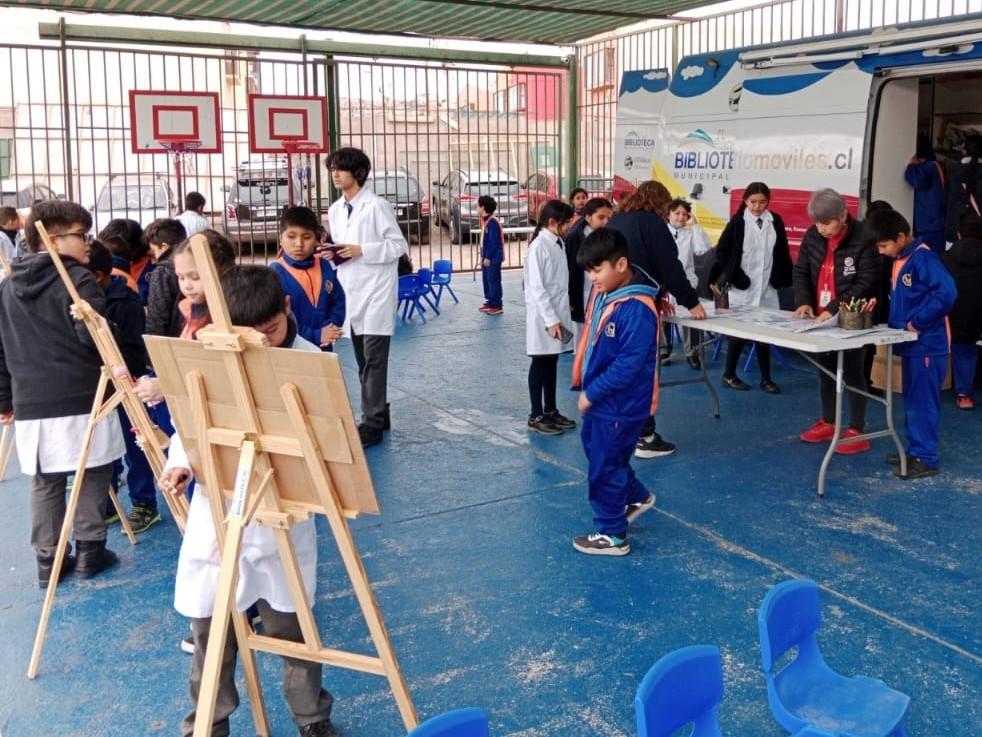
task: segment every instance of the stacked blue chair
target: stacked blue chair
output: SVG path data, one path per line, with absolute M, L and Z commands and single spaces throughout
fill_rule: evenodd
M 438 288 L 436 295 L 436 306 L 439 306 L 440 300 L 445 288 L 449 293 L 456 303 L 460 303 L 451 286 L 450 287 L 453 273 L 452 261 L 444 259 L 435 261 L 433 265 L 433 270 L 432 283 L 434 288 Z
M 689 737 L 722 737 L 717 717 L 717 708 L 723 697 L 723 678 L 720 652 L 715 646 L 697 645 L 679 649 L 661 658 L 646 674 L 636 693 L 635 704 L 638 737 L 669 737 L 688 724 L 694 725 Z
M 421 724 L 407 735 L 407 737 L 489 737 L 489 730 L 486 716 L 482 709 L 472 707 L 450 711 L 432 718 Z
M 416 275 L 419 281 L 418 288 L 418 294 L 434 311 L 437 315 L 441 314 L 435 301 L 436 297 L 432 286 L 433 275 L 431 270 L 425 267 L 419 269 Z
M 821 622 L 818 589 L 814 581 L 790 580 L 776 585 L 765 596 L 758 615 L 762 665 L 767 685 L 769 706 L 776 720 L 792 734 L 822 735 L 824 731 L 836 737 L 906 737 L 902 722 L 909 705 L 909 697 L 878 680 L 863 676 L 845 677 L 832 670 L 823 659 L 817 637 Z M 796 657 L 774 674 L 774 668 L 792 648 L 797 648 Z
M 411 319 L 414 312 L 418 311 L 421 319 L 424 324 L 426 323 L 423 308 L 419 301 L 419 278 L 415 275 L 404 275 L 399 277 L 398 286 L 398 299 L 397 312 L 401 307 L 402 313 L 401 317 L 404 322 Z

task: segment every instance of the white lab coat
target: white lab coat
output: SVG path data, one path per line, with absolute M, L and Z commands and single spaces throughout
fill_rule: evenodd
M 180 550 L 175 585 L 174 607 L 181 615 L 194 618 L 210 617 L 213 613 L 220 566 L 219 553 L 207 491 L 199 481 L 196 485 Z M 295 606 L 287 584 L 272 528 L 251 522 L 244 528 L 240 553 L 235 605 L 237 611 L 242 612 L 260 598 L 265 599 L 275 611 L 294 612 Z M 308 599 L 312 602 L 316 592 L 317 545 L 314 519 L 310 518 L 294 525 L 290 531 Z M 173 468 L 191 468 L 179 435 L 175 433 L 172 438 L 165 470 Z M 300 350 L 319 351 L 318 347 L 298 336 L 291 347 Z
M 194 235 L 212 227 L 210 222 L 200 214 L 191 210 L 186 210 L 178 215 L 176 219 L 181 222 L 185 229 L 187 237 Z
M 563 245 L 559 238 L 546 229 L 542 229 L 536 238 L 530 243 L 524 266 L 524 285 L 526 308 L 526 342 L 527 356 L 548 355 L 566 352 L 574 347 L 572 342 L 565 344 L 549 335 L 546 328 L 560 322 L 569 330 L 573 329 L 570 312 L 569 297 L 569 278 L 568 265 Z
M 398 300 L 398 284 L 397 261 L 408 249 L 408 245 L 400 230 L 391 203 L 377 196 L 370 188 L 362 188 L 350 203 L 353 208 L 349 218 L 343 197 L 332 204 L 328 212 L 329 227 L 332 239 L 338 245 L 359 245 L 363 252 L 360 257 L 346 261 L 337 267 L 337 276 L 345 292 L 346 306 L 345 333 L 350 337 L 352 331 L 359 335 L 393 335 L 395 328 L 395 316 Z
M 15 437 L 18 460 L 22 473 L 32 476 L 38 473 L 71 473 L 76 471 L 81 452 L 82 440 L 90 418 L 89 414 L 15 421 Z M 117 412 L 112 412 L 95 425 L 87 461 L 86 468 L 93 468 L 111 463 L 125 455 L 124 439 Z
M 750 279 L 750 287 L 746 290 L 732 288 L 729 292 L 730 307 L 746 306 L 779 308 L 778 292 L 769 284 L 773 263 L 773 253 L 777 237 L 773 222 L 773 217 L 769 209 L 761 216 L 764 221 L 763 228 L 757 227 L 756 218 L 750 214 L 749 210 L 744 210 L 745 230 L 741 267 Z
M 697 224 L 677 229 L 669 223 L 668 228 L 675 239 L 678 251 L 678 258 L 683 266 L 686 276 L 693 288 L 698 288 L 698 278 L 696 271 L 694 257 L 708 252 L 711 247 L 710 239 L 707 233 Z

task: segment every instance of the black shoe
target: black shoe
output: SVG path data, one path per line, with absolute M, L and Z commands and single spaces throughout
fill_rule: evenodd
M 900 474 L 899 461 L 897 466 L 892 473 L 899 478 L 906 480 L 911 480 L 929 477 L 937 475 L 939 471 L 937 467 L 931 467 L 926 465 L 921 459 L 914 457 L 909 457 L 907 464 L 907 474 Z
M 38 556 L 37 560 L 39 587 L 45 590 L 49 584 L 54 565 L 54 554 L 46 557 Z M 77 560 L 75 556 L 71 555 L 71 549 L 69 545 L 66 551 L 65 557 L 62 563 L 59 579 L 59 582 L 76 568 Z
M 551 413 L 544 413 L 543 418 L 549 423 L 564 430 L 567 429 L 576 428 L 577 422 L 555 411 Z
M 306 725 L 299 727 L 299 733 L 300 737 L 338 737 L 338 734 L 330 720 L 330 719 Z
M 371 427 L 365 424 L 358 425 L 358 432 L 363 448 L 367 448 L 381 443 L 384 437 L 383 429 Z
M 598 533 L 590 533 L 592 534 L 575 537 L 572 544 L 577 551 L 590 555 L 623 556 L 630 553 L 630 547 L 626 539 Z
M 666 441 L 657 433 L 638 439 L 635 449 L 635 456 L 642 458 L 652 458 L 670 455 L 675 452 L 676 446 L 670 442 Z
M 662 350 L 659 354 L 659 362 L 663 365 L 667 365 L 671 363 L 672 350 L 670 349 L 666 351 Z
M 722 378 L 723 385 L 734 390 L 745 391 L 750 389 L 749 385 L 737 376 L 728 377 L 724 375 Z
M 84 579 L 89 579 L 116 564 L 118 560 L 116 554 L 106 548 L 106 540 L 99 541 L 76 541 L 78 559 L 75 571 L 76 575 Z
M 701 370 L 701 361 L 698 355 L 687 357 L 687 362 L 690 368 L 697 371 Z
M 656 499 L 655 495 L 651 493 L 646 500 L 626 505 L 625 512 L 626 518 L 628 523 L 632 523 L 644 513 L 654 507 Z
M 527 424 L 528 430 L 549 436 L 561 435 L 564 431 L 563 428 L 556 425 L 549 421 L 544 415 L 534 417 L 529 417 Z
M 773 381 L 768 379 L 769 380 L 762 380 L 759 385 L 762 390 L 767 393 L 772 394 L 780 394 L 781 390 L 779 386 Z
M 145 531 L 151 526 L 162 519 L 157 508 L 145 504 L 135 503 L 127 517 L 134 534 L 139 534 Z

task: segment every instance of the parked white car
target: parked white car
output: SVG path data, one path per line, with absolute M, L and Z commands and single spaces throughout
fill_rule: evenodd
M 92 232 L 97 234 L 112 220 L 118 218 L 127 218 L 135 220 L 145 227 L 158 218 L 174 217 L 178 211 L 177 205 L 166 177 L 158 174 L 150 175 L 114 175 L 104 185 L 92 210 L 93 222 Z

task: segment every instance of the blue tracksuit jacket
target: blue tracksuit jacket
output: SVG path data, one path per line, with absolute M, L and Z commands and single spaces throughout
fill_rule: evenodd
M 937 162 L 929 160 L 908 164 L 905 171 L 905 179 L 914 190 L 914 211 L 913 224 L 916 233 L 943 231 L 945 227 L 945 215 L 946 201 L 942 176 Z
M 485 227 L 482 246 L 481 258 L 491 260 L 491 266 L 500 265 L 503 261 L 504 256 L 503 249 L 503 240 L 501 227 L 499 221 L 493 216 L 488 218 Z
M 297 261 L 284 254 L 269 266 L 277 273 L 284 291 L 290 298 L 291 311 L 297 322 L 299 335 L 315 345 L 321 345 L 321 330 L 329 324 L 340 327 L 344 324 L 346 309 L 345 295 L 334 269 L 329 262 L 318 255 L 314 255 L 302 261 Z M 319 279 L 315 277 L 318 265 L 320 273 Z M 329 346 L 321 350 L 332 350 Z
M 957 296 L 957 291 L 954 280 L 937 255 L 917 239 L 899 254 L 893 267 L 892 288 L 888 326 L 904 330 L 909 322 L 920 333 L 917 342 L 895 344 L 894 351 L 899 356 L 944 356 L 950 351 L 946 317 L 952 309 Z

